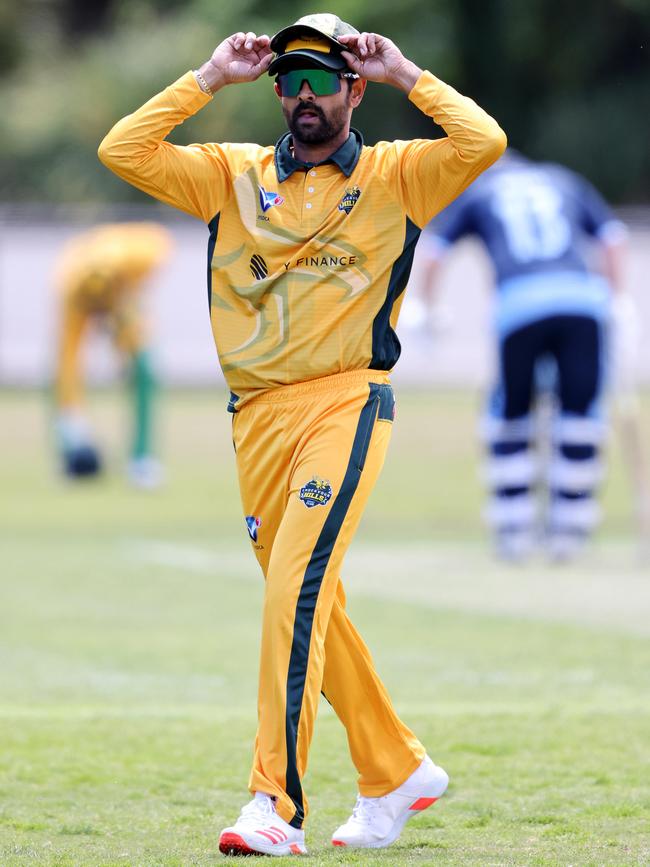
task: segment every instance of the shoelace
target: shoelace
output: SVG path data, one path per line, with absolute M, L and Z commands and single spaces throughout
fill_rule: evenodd
M 266 819 L 270 816 L 275 815 L 275 808 L 272 799 L 267 796 L 262 797 L 256 797 L 242 808 L 240 815 L 241 819 L 262 818 Z
M 353 809 L 352 815 L 355 819 L 364 824 L 371 824 L 374 820 L 378 805 L 379 798 L 370 798 L 359 795 L 357 798 L 356 803 Z

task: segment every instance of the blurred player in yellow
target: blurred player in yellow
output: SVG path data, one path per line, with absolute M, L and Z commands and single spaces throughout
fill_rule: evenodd
M 168 256 L 172 245 L 170 233 L 155 222 L 102 224 L 76 236 L 66 245 L 57 264 L 55 280 L 60 306 L 60 324 L 55 375 L 56 439 L 64 473 L 71 478 L 94 476 L 102 470 L 101 457 L 85 411 L 81 351 L 84 340 L 95 330 L 107 330 L 119 353 L 127 360 L 129 383 L 133 408 L 133 429 L 128 466 L 128 478 L 137 487 L 154 488 L 161 482 L 162 468 L 152 453 L 152 406 L 155 384 L 150 355 L 148 328 L 142 309 L 142 294 L 146 281 Z

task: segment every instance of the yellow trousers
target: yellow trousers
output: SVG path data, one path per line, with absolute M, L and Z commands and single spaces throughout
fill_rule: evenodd
M 147 334 L 143 316 L 133 299 L 129 297 L 102 310 L 95 311 L 84 308 L 83 304 L 68 299 L 62 306 L 60 318 L 55 380 L 55 395 L 58 408 L 71 409 L 83 405 L 83 392 L 80 351 L 86 333 L 93 327 L 102 326 L 108 331 L 117 349 L 126 356 L 133 356 L 147 345 Z
M 366 647 L 345 612 L 345 596 L 340 579 L 341 564 L 382 467 L 391 432 L 395 403 L 387 373 L 360 369 L 272 390 L 244 405 L 234 416 L 233 431 L 242 501 L 250 538 L 265 578 L 258 707 L 258 728 L 249 790 L 275 795 L 278 815 L 300 829 L 309 809 L 302 785 L 321 691 L 346 728 L 352 759 L 359 773 L 359 792 L 368 797 L 380 796 L 400 786 L 420 764 L 426 751 L 397 716 Z

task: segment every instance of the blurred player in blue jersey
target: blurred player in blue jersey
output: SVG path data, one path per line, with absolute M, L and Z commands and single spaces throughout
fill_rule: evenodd
M 593 187 L 583 178 L 559 165 L 534 163 L 509 149 L 501 160 L 480 177 L 427 228 L 421 240 L 429 284 L 445 251 L 462 237 L 473 235 L 481 239 L 494 266 L 496 287 L 494 314 L 498 369 L 483 425 L 487 456 L 487 479 L 491 494 L 485 515 L 495 534 L 497 553 L 508 559 L 521 559 L 531 552 L 542 530 L 548 553 L 554 560 L 568 560 L 581 550 L 598 520 L 598 506 L 594 496 L 603 472 L 600 450 L 606 430 L 602 407 L 606 334 L 613 292 L 620 289 L 621 253 L 627 231 Z M 541 388 L 553 391 L 556 407 L 545 443 L 540 443 L 533 410 Z

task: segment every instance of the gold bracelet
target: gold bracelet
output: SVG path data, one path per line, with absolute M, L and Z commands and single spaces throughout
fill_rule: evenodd
M 202 75 L 199 70 L 194 70 L 194 75 L 197 82 L 202 90 L 207 94 L 212 97 L 214 93 L 207 83 Z

